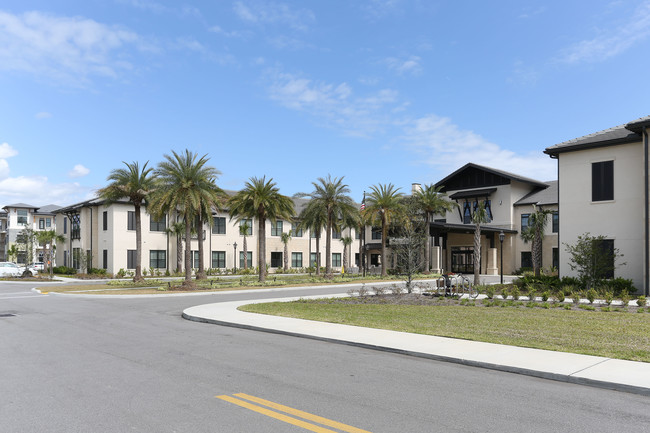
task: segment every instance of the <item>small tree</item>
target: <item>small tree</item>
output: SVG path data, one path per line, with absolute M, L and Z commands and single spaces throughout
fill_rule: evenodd
M 288 243 L 290 242 L 291 238 L 291 232 L 285 232 L 281 233 L 281 240 L 284 245 L 284 271 L 288 271 L 289 268 L 288 263 L 289 263 L 288 256 Z
M 394 223 L 392 229 L 394 235 L 391 241 L 391 249 L 396 261 L 397 271 L 406 277 L 406 288 L 408 293 L 412 293 L 412 282 L 413 276 L 422 270 L 425 265 L 425 255 L 423 255 L 424 247 L 427 240 L 428 234 L 425 228 L 427 224 L 427 216 L 419 207 L 419 203 L 413 198 L 402 199 L 405 210 L 404 217 Z
M 177 251 L 176 264 L 176 272 L 180 273 L 183 269 L 183 238 L 185 231 L 185 225 L 183 221 L 171 222 L 170 226 L 166 230 L 167 233 L 172 235 L 176 237 L 176 247 Z
M 53 277 L 53 253 L 56 248 L 54 244 L 57 242 L 65 242 L 65 238 L 62 234 L 58 234 L 53 230 L 49 230 L 43 231 L 37 233 L 37 238 L 40 244 L 44 246 L 46 251 L 46 261 L 49 265 L 49 269 L 50 279 L 54 278 Z
M 623 256 L 615 246 L 614 248 L 613 241 L 606 239 L 604 235 L 595 236 L 591 236 L 589 232 L 579 236 L 577 240 L 574 244 L 563 243 L 570 257 L 569 267 L 574 271 L 576 271 L 583 285 L 588 289 L 595 286 L 604 279 L 614 277 L 614 271 L 616 267 L 627 264 L 623 262 L 616 263 Z
M 545 210 L 534 205 L 533 206 L 534 212 L 529 215 L 528 222 L 528 227 L 522 231 L 521 236 L 525 243 L 531 242 L 531 252 L 533 268 L 535 276 L 539 277 L 541 273 L 542 261 L 542 244 L 544 237 L 544 232 L 546 227 L 548 215 L 553 212 L 550 210 Z
M 18 257 L 22 251 L 24 254 L 24 264 L 29 264 L 33 263 L 34 247 L 36 240 L 36 234 L 34 230 L 29 228 L 24 228 L 18 235 L 16 240 L 17 252 Z
M 248 260 L 247 239 L 248 233 L 252 226 L 248 224 L 248 220 L 244 219 L 240 224 L 239 229 L 240 235 L 243 236 L 243 244 L 242 248 L 244 264 L 244 269 L 247 270 L 248 268 Z
M 348 252 L 349 247 L 353 242 L 353 240 L 351 236 L 345 236 L 341 238 L 340 239 L 344 246 L 342 263 L 345 268 L 345 269 L 349 269 L 350 265 L 349 261 L 350 255 Z
M 481 224 L 489 221 L 487 212 L 485 208 L 484 203 L 480 203 L 472 215 L 472 221 L 475 225 L 474 236 L 474 253 L 473 257 L 474 275 L 474 284 L 476 285 L 480 284 L 480 279 L 479 275 L 481 256 Z
M 10 262 L 14 262 L 17 260 L 18 252 L 19 252 L 16 244 L 14 243 L 9 246 L 9 247 L 7 251 L 7 258 Z

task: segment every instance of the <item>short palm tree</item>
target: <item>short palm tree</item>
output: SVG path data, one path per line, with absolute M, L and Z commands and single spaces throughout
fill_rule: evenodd
M 176 260 L 176 272 L 182 272 L 183 266 L 183 236 L 185 232 L 185 226 L 184 222 L 180 221 L 176 221 L 171 223 L 169 227 L 166 230 L 167 233 L 172 235 L 176 237 L 176 247 L 177 251 Z
M 265 177 L 259 178 L 253 177 L 246 184 L 245 188 L 232 196 L 228 202 L 230 217 L 247 218 L 256 218 L 258 222 L 258 248 L 259 282 L 264 282 L 266 278 L 266 223 L 267 219 L 274 222 L 280 219 L 290 220 L 294 214 L 294 205 L 292 200 L 288 197 L 281 195 L 272 178 L 267 181 Z
M 189 288 L 194 287 L 191 278 L 191 263 L 190 259 L 191 247 L 191 230 L 196 217 L 209 208 L 218 208 L 222 200 L 223 192 L 214 182 L 220 173 L 216 168 L 207 165 L 209 159 L 206 154 L 201 157 L 186 149 L 181 155 L 172 150 L 172 155 L 164 155 L 165 160 L 160 163 L 155 171 L 158 181 L 156 192 L 152 198 L 152 209 L 154 214 L 159 215 L 173 211 L 178 211 L 183 217 L 183 222 L 185 226 L 185 244 L 184 259 L 185 279 L 182 286 Z M 201 232 L 198 239 L 202 238 Z
M 532 242 L 531 249 L 531 253 L 533 265 L 533 269 L 536 277 L 539 277 L 541 273 L 542 257 L 542 245 L 544 236 L 544 232 L 547 224 L 547 216 L 553 212 L 552 210 L 546 210 L 533 205 L 533 213 L 530 214 L 528 218 L 528 227 L 522 230 L 521 237 L 525 242 Z
M 339 178 L 333 178 L 329 174 L 326 178 L 318 178 L 316 182 L 312 182 L 315 191 L 308 193 L 300 193 L 295 195 L 298 197 L 308 197 L 310 200 L 306 207 L 312 207 L 319 210 L 325 214 L 326 242 L 326 277 L 332 277 L 331 256 L 331 252 L 332 230 L 341 230 L 343 221 L 349 221 L 355 219 L 359 213 L 353 199 L 348 195 L 350 191 L 347 185 L 343 183 L 343 177 Z
M 371 186 L 371 191 L 367 199 L 367 203 L 365 208 L 362 212 L 363 216 L 375 226 L 381 226 L 382 231 L 381 248 L 381 274 L 384 278 L 387 274 L 386 267 L 386 240 L 389 226 L 392 220 L 401 217 L 403 211 L 403 207 L 401 203 L 403 195 L 393 184 L 379 184 L 375 186 Z
M 249 265 L 248 262 L 247 237 L 251 227 L 248 222 L 248 219 L 244 219 L 240 224 L 239 229 L 240 235 L 243 236 L 243 244 L 242 248 L 243 254 L 244 269 L 247 270 Z
M 53 278 L 53 253 L 55 249 L 55 243 L 60 242 L 65 242 L 65 238 L 62 234 L 57 234 L 55 230 L 49 230 L 45 231 L 40 231 L 36 233 L 37 240 L 40 244 L 45 246 L 46 250 L 47 263 L 49 267 L 50 280 Z
M 350 267 L 349 259 L 351 254 L 348 253 L 348 251 L 350 246 L 353 242 L 353 238 L 350 236 L 345 236 L 340 239 L 344 246 L 343 254 L 343 258 L 342 262 L 345 268 L 345 269 L 349 269 Z
M 99 190 L 97 194 L 109 204 L 125 197 L 133 204 L 135 212 L 136 246 L 136 267 L 135 271 L 134 282 L 143 281 L 141 261 L 142 261 L 142 239 L 141 216 L 141 206 L 146 203 L 154 187 L 154 180 L 151 174 L 153 168 L 147 168 L 148 162 L 144 164 L 141 169 L 138 162 L 128 163 L 124 162 L 127 168 L 121 168 L 112 170 L 108 177 L 109 185 Z
M 284 270 L 287 272 L 289 268 L 288 263 L 289 265 L 288 248 L 288 243 L 290 242 L 291 238 L 291 233 L 290 231 L 288 232 L 283 232 L 281 235 L 281 240 L 284 245 Z
M 426 223 L 425 227 L 426 233 L 425 262 L 425 272 L 430 272 L 430 266 L 431 242 L 429 228 L 431 221 L 433 215 L 445 213 L 454 210 L 459 205 L 446 199 L 447 195 L 441 192 L 442 186 L 436 187 L 432 183 L 415 192 L 413 196 L 420 210 L 424 212 L 426 217 Z
M 318 203 L 304 207 L 299 216 L 299 222 L 298 224 L 301 229 L 310 231 L 310 236 L 314 236 L 315 240 L 316 258 L 315 263 L 312 263 L 311 256 L 309 259 L 309 267 L 314 266 L 316 275 L 320 277 L 320 269 L 321 265 L 320 256 L 320 239 L 323 228 L 326 226 L 326 213 L 319 207 Z
M 489 217 L 486 209 L 482 202 L 474 211 L 472 217 L 472 221 L 475 225 L 474 236 L 474 252 L 473 256 L 474 278 L 474 284 L 476 285 L 480 284 L 480 279 L 479 275 L 481 258 L 481 224 L 489 222 Z

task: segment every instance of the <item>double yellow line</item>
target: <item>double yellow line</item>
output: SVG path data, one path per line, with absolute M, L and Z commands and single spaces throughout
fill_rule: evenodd
M 312 414 L 276 403 L 257 397 L 242 393 L 238 393 L 233 396 L 225 395 L 215 396 L 220 399 L 273 418 L 318 433 L 336 433 L 335 431 L 292 417 L 276 411 L 280 411 L 295 416 L 349 433 L 370 433 L 370 432 Z M 258 405 L 253 404 L 249 402 L 257 403 Z M 267 409 L 267 407 L 277 410 Z

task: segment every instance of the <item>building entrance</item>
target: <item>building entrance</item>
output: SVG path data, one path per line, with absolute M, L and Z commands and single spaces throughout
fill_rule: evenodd
M 451 272 L 456 273 L 470 274 L 474 273 L 473 256 L 474 251 L 473 247 L 451 247 Z

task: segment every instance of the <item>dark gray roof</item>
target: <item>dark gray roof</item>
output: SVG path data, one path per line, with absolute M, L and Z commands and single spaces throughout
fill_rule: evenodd
M 547 188 L 539 189 L 528 194 L 513 204 L 514 206 L 529 205 L 534 204 L 538 206 L 551 205 L 558 204 L 558 181 L 547 182 L 548 186 Z
M 12 208 L 40 209 L 39 208 L 39 207 L 28 204 L 22 203 L 14 203 L 16 204 L 12 204 L 4 206 L 3 209 Z
M 544 153 L 553 156 L 563 152 L 577 150 L 636 142 L 641 140 L 641 132 L 644 126 L 650 126 L 650 116 L 645 116 L 634 121 L 590 134 L 551 146 L 545 149 Z
M 49 205 L 43 206 L 39 208 L 36 212 L 38 214 L 55 214 L 60 208 L 61 210 L 61 206 L 51 204 Z
M 534 185 L 540 187 L 546 187 L 545 183 L 537 180 L 516 174 L 493 168 L 469 162 L 441 180 L 436 183 L 435 186 L 444 186 L 448 181 L 450 179 L 458 175 L 463 171 L 469 168 L 474 168 L 496 174 L 503 177 L 513 180 Z

